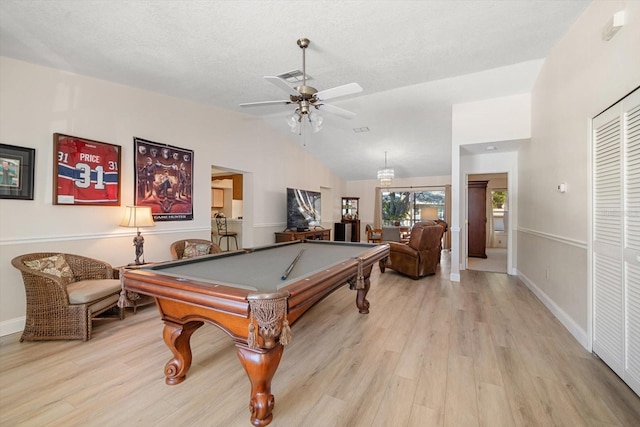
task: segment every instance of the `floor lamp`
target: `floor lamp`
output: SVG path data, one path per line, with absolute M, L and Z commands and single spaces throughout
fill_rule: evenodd
M 438 209 L 435 207 L 422 207 L 420 213 L 420 218 L 422 221 L 427 220 L 431 220 L 433 221 L 439 219 L 438 214 Z

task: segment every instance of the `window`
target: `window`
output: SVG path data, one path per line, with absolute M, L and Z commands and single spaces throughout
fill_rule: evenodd
M 493 231 L 505 231 L 505 210 L 507 191 L 505 190 L 491 190 L 492 204 L 492 209 Z
M 437 217 L 444 220 L 445 212 L 445 191 L 444 190 L 408 191 L 382 191 L 381 195 L 382 219 L 382 226 L 390 226 L 397 225 L 410 227 L 424 219 L 433 219 L 431 218 L 422 218 L 423 212 L 429 212 L 423 208 L 433 208 L 437 209 Z

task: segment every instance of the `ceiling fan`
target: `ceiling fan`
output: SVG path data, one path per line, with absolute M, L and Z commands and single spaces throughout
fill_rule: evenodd
M 344 118 L 349 119 L 355 117 L 355 113 L 346 110 L 336 106 L 324 103 L 325 100 L 353 94 L 360 92 L 364 89 L 358 83 L 352 83 L 320 91 L 310 86 L 306 85 L 307 76 L 306 75 L 305 52 L 310 43 L 308 39 L 302 38 L 296 41 L 298 45 L 302 50 L 302 85 L 296 87 L 292 87 L 282 78 L 278 76 L 264 76 L 265 79 L 284 91 L 289 95 L 289 99 L 281 100 L 245 103 L 240 104 L 241 107 L 259 106 L 281 104 L 296 104 L 297 106 L 295 111 L 289 122 L 292 131 L 299 129 L 302 118 L 306 116 L 312 125 L 314 131 L 318 131 L 322 121 L 322 118 L 315 114 L 313 110 L 314 109 L 337 115 Z

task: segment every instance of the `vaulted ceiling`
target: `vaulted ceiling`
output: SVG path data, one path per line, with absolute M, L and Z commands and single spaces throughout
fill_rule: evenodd
M 248 120 L 263 120 L 293 140 L 346 180 L 372 179 L 383 165 L 385 150 L 397 177 L 450 175 L 451 171 L 451 105 L 529 92 L 547 54 L 589 4 L 591 0 L 399 0 L 326 1 L 82 0 L 1 0 L 0 5 L 0 55 L 215 106 L 245 114 Z M 306 72 L 312 77 L 308 84 L 321 90 L 353 82 L 360 83 L 364 92 L 330 102 L 357 114 L 351 121 L 326 113 L 320 133 L 291 134 L 285 120 L 293 113 L 294 105 L 241 108 L 239 103 L 287 99 L 286 93 L 262 78 L 302 69 L 302 55 L 296 42 L 301 36 L 312 40 L 306 54 Z M 368 132 L 353 132 L 366 127 Z

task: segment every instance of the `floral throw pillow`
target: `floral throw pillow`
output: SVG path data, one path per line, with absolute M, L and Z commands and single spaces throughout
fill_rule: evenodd
M 43 272 L 44 273 L 54 275 L 62 279 L 63 283 L 67 284 L 72 282 L 74 280 L 74 276 L 73 272 L 62 254 L 59 254 L 48 257 L 29 261 L 24 261 L 25 265 L 34 270 Z
M 183 259 L 192 258 L 198 256 L 206 255 L 210 253 L 211 243 L 194 243 L 187 241 L 183 252 Z

